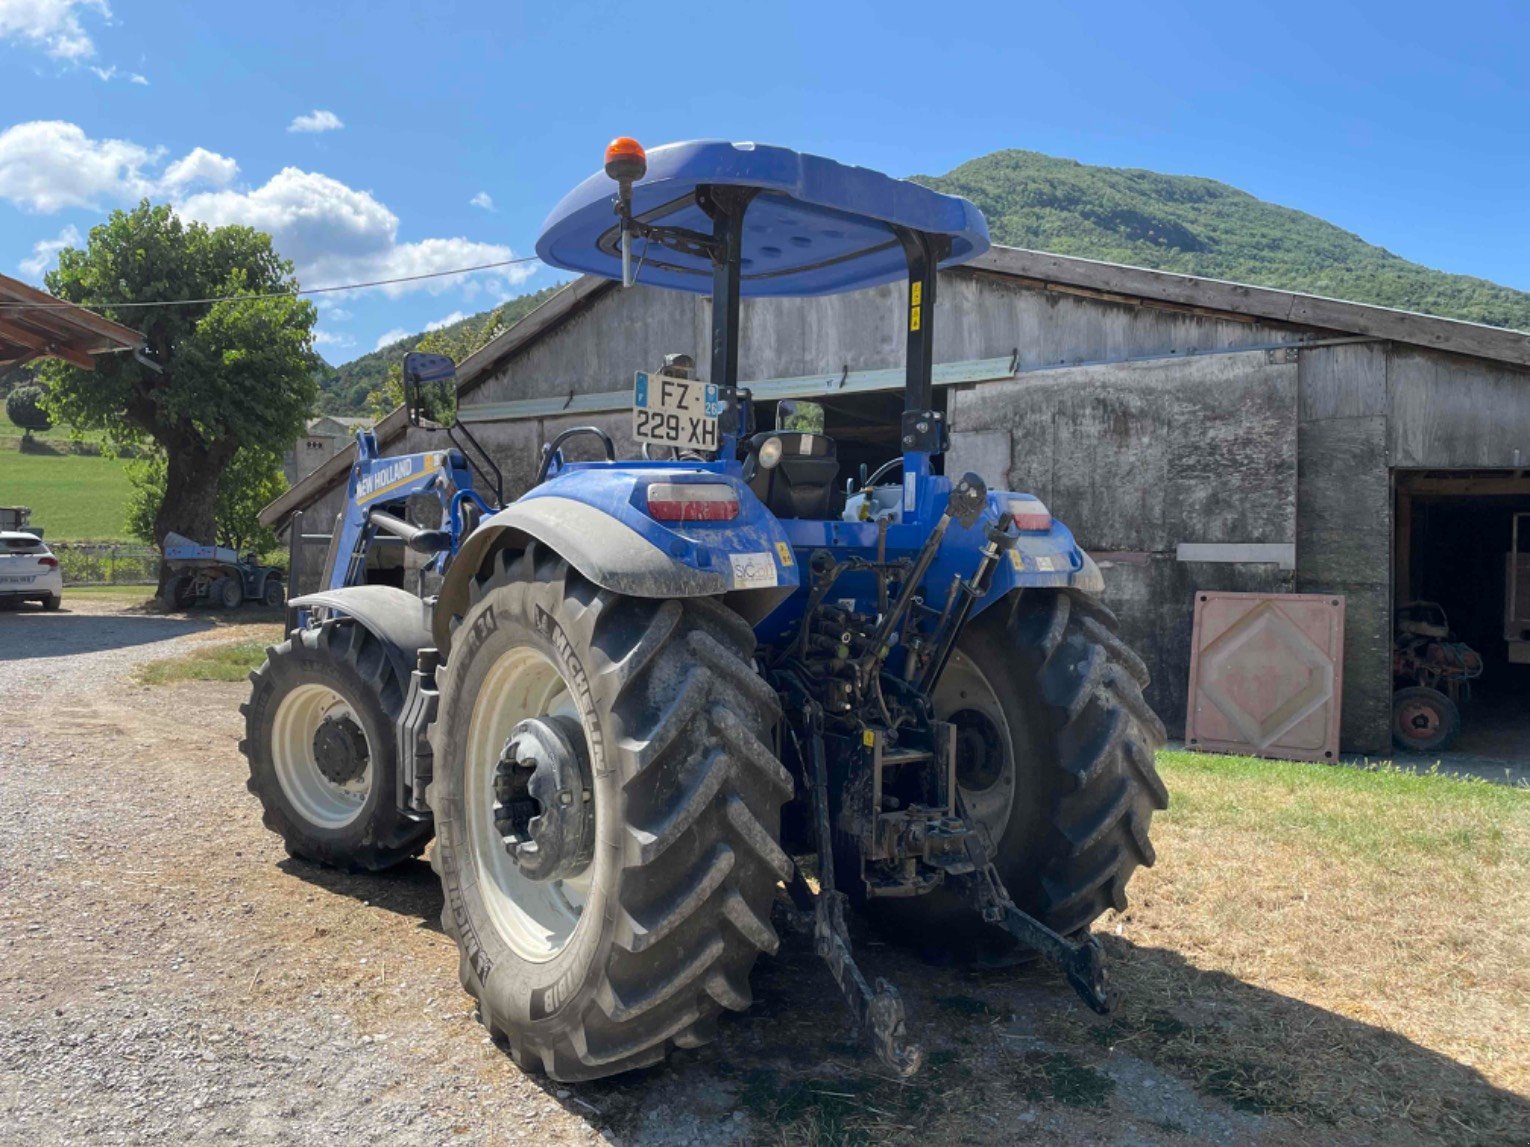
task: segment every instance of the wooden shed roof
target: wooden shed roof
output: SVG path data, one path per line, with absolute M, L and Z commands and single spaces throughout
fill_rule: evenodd
M 23 282 L 0 275 L 0 365 L 9 365 L 47 357 L 58 358 L 82 369 L 94 370 L 94 355 L 130 350 L 143 342 L 142 334 L 78 306 L 64 302 Z
M 986 253 L 952 272 L 990 274 L 1046 291 L 1081 295 L 1130 304 L 1159 305 L 1230 317 L 1244 317 L 1324 330 L 1339 335 L 1364 336 L 1466 355 L 1521 367 L 1530 366 L 1530 333 L 1294 292 L 996 245 Z M 609 280 L 587 274 L 572 282 L 457 365 L 457 402 L 488 381 L 507 360 L 557 327 L 599 296 L 617 287 Z M 281 522 L 291 511 L 308 504 L 344 478 L 354 461 L 354 445 L 341 450 L 261 511 L 260 520 L 267 526 Z M 379 444 L 385 448 L 408 428 L 401 406 L 375 425 Z

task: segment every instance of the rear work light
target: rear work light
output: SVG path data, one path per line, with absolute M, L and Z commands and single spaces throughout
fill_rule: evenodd
M 732 487 L 725 484 L 687 483 L 653 483 L 647 487 L 647 507 L 649 515 L 659 521 L 730 521 L 737 518 L 739 511 L 738 495 Z
M 1022 532 L 1050 532 L 1053 522 L 1052 516 L 1044 503 L 1034 499 L 1013 499 L 1008 502 L 1007 508 L 1014 521 L 1016 529 Z
M 53 569 L 58 568 L 59 563 L 57 558 L 48 554 L 47 556 L 40 556 L 38 560 L 44 568 Z

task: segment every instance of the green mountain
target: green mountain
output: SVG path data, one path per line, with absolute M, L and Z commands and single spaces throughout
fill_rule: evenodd
M 348 415 L 368 413 L 368 394 L 383 392 L 392 368 L 399 367 L 406 353 L 419 348 L 450 355 L 460 363 L 468 355 L 490 341 L 549 298 L 558 288 L 552 287 L 514 298 L 497 307 L 470 316 L 437 330 L 414 334 L 337 367 L 331 367 L 322 382 L 318 409 L 320 413 Z
M 1029 151 L 1006 150 L 975 159 L 940 177 L 914 176 L 915 182 L 970 198 L 986 213 L 994 242 L 1024 248 L 1285 289 L 1530 331 L 1530 295 L 1483 279 L 1438 271 L 1403 259 L 1315 216 L 1263 201 L 1233 187 L 1205 178 L 1166 175 L 1144 170 L 1090 166 Z M 334 369 L 323 385 L 320 409 L 331 414 L 365 411 L 369 393 L 382 391 L 390 369 L 424 341 L 426 348 L 464 358 L 548 298 L 556 287 L 512 300 L 435 332 L 416 334 Z
M 1475 277 L 1445 273 L 1403 259 L 1315 216 L 1260 200 L 1233 187 L 1205 178 L 1166 175 L 1144 170 L 1090 166 L 1029 151 L 1006 150 L 975 159 L 940 177 L 913 177 L 927 186 L 968 197 L 986 213 L 993 241 L 1005 245 L 1285 289 L 1530 331 L 1530 295 Z

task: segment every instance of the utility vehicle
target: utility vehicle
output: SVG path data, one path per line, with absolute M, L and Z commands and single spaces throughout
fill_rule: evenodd
M 1100 948 L 1087 929 L 1107 908 L 1123 909 L 1132 871 L 1153 861 L 1149 821 L 1168 799 L 1153 762 L 1164 728 L 1144 701 L 1145 665 L 1117 637 L 1099 571 L 1037 497 L 942 472 L 949 431 L 931 381 L 938 272 L 988 248 L 986 221 L 971 203 L 867 170 L 771 146 L 699 141 L 644 151 L 619 138 L 598 172 L 557 204 L 536 246 L 547 264 L 653 288 L 712 295 L 710 366 L 703 376 L 684 354 L 635 370 L 633 431 L 644 457 L 618 460 L 610 437 L 595 426 L 566 431 L 544 447 L 537 483 L 505 506 L 493 462 L 460 423 L 436 451 L 384 459 L 363 430 L 321 591 L 290 602 L 291 635 L 254 675 L 244 748 L 268 824 L 297 856 L 342 867 L 379 870 L 422 852 L 430 838 L 445 897 L 442 924 L 460 948 L 460 977 L 488 1029 L 522 1063 L 568 1081 L 620 1073 L 714 1038 L 719 1013 L 749 1007 L 751 965 L 778 947 L 777 921 L 808 929 L 874 1051 L 900 1074 L 921 1064 L 895 987 L 862 975 L 845 922 L 848 905 L 902 936 L 974 959 L 1037 953 L 1057 964 L 1090 1007 L 1111 1006 Z M 800 403 L 759 411 L 738 379 L 742 298 L 820 295 L 904 282 L 905 404 L 891 447 L 873 473 L 845 476 L 820 412 Z M 368 550 L 382 531 L 428 557 L 423 596 L 364 582 Z M 404 371 L 411 420 L 432 427 L 423 395 L 453 376 L 449 359 L 411 354 Z M 598 444 L 603 461 L 570 461 L 564 447 L 577 436 Z
M 215 608 L 234 609 L 247 600 L 274 607 L 282 604 L 286 598 L 281 569 L 260 564 L 256 554 L 248 554 L 241 558 L 233 548 L 199 543 L 173 532 L 166 536 L 164 555 L 171 574 L 162 592 L 163 601 L 169 607 L 182 609 L 204 603 Z

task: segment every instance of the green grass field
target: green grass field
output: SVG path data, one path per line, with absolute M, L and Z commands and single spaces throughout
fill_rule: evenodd
M 47 540 L 126 540 L 125 514 L 129 489 L 123 460 L 92 456 L 24 454 L 15 449 L 0 449 L 0 505 L 19 505 L 32 507 L 32 523 L 45 528 Z
M 25 432 L 13 423 L 5 412 L 4 402 L 0 400 L 0 440 L 12 438 L 19 440 Z M 70 429 L 64 425 L 58 425 L 46 431 L 34 432 L 33 437 L 47 442 L 64 443 L 70 439 Z M 99 442 L 103 435 L 99 432 L 90 432 L 84 436 L 86 441 Z

